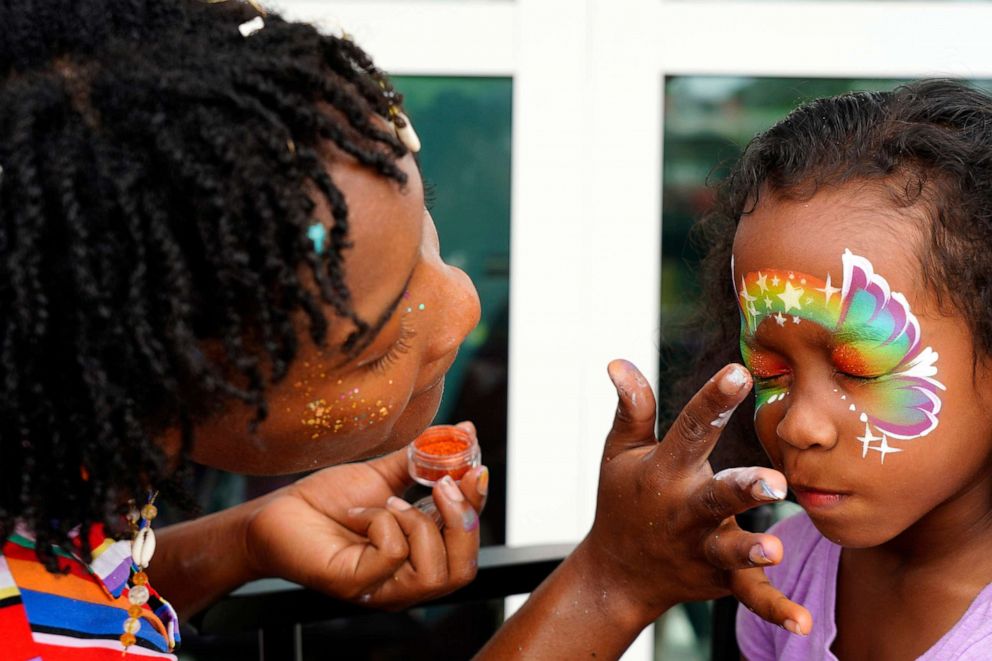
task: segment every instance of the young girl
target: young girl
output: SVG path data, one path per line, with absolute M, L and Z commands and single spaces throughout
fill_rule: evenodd
M 444 529 L 398 497 L 410 483 L 403 448 L 431 422 L 458 346 L 479 319 L 479 299 L 464 273 L 443 263 L 414 156 L 419 143 L 390 84 L 356 45 L 232 0 L 49 0 L 35 3 L 0 3 L 0 373 L 0 654 L 3 659 L 118 659 L 127 655 L 173 658 L 178 620 L 253 577 L 278 576 L 369 606 L 400 607 L 462 586 L 474 576 L 478 547 L 478 517 L 488 485 L 485 466 L 434 487 Z M 768 468 L 713 475 L 706 460 L 726 416 L 747 394 L 751 381 L 741 366 L 728 366 L 704 388 L 660 445 L 654 434 L 654 398 L 634 367 L 619 361 L 609 367 L 620 401 L 606 450 L 598 518 L 589 536 L 486 649 L 493 659 L 527 651 L 539 656 L 616 655 L 654 618 L 677 601 L 733 593 L 777 623 L 798 617 L 800 607 L 782 599 L 752 567 L 779 561 L 782 549 L 775 537 L 742 532 L 731 515 L 784 494 L 784 478 Z M 245 473 L 288 473 L 377 456 L 375 460 L 328 468 L 261 499 L 167 529 L 155 526 L 157 494 L 176 496 L 175 477 L 190 460 Z
M 808 608 L 782 630 L 741 607 L 737 615 L 738 642 L 747 659 L 986 659 L 992 654 L 992 479 L 992 256 L 992 98 L 958 83 L 930 80 L 885 93 L 856 93 L 809 103 L 752 141 L 727 181 L 717 211 L 706 222 L 723 237 L 710 254 L 711 286 L 724 316 L 739 315 L 740 325 L 732 331 L 724 321 L 713 346 L 737 343 L 756 384 L 754 432 L 775 468 L 783 472 L 803 512 L 772 528 L 784 545 L 784 561 L 766 573 L 786 596 Z

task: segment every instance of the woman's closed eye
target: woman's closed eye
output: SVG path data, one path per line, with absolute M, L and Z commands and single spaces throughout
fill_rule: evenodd
M 404 354 L 408 352 L 412 347 L 412 341 L 416 336 L 416 332 L 404 315 L 400 321 L 400 334 L 396 341 L 379 357 L 369 362 L 365 365 L 369 370 L 380 373 L 384 372 Z

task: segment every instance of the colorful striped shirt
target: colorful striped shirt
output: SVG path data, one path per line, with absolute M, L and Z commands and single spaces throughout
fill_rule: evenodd
M 124 649 L 120 640 L 127 617 L 129 582 L 133 571 L 129 541 L 116 541 L 106 537 L 101 527 L 93 527 L 90 536 L 93 560 L 87 565 L 75 554 L 68 554 L 58 548 L 55 552 L 64 574 L 51 574 L 36 558 L 32 534 L 21 527 L 9 537 L 0 554 L 0 657 L 5 661 L 77 661 L 121 661 Z M 126 650 L 126 656 L 138 660 L 147 658 L 176 659 L 171 653 L 179 639 L 179 621 L 174 609 L 151 588 L 151 598 L 143 607 L 142 626 L 135 635 L 137 642 Z M 78 546 L 78 536 L 72 540 Z

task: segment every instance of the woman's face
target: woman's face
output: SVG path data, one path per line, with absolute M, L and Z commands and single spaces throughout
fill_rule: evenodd
M 919 209 L 893 210 L 887 195 L 871 187 L 850 185 L 820 192 L 808 201 L 789 201 L 765 195 L 755 211 L 742 220 L 735 239 L 733 275 L 742 315 L 741 347 L 745 362 L 754 375 L 756 403 L 755 424 L 758 437 L 776 468 L 784 472 L 800 504 L 825 536 L 847 547 L 870 547 L 893 540 L 923 518 L 940 526 L 987 512 L 990 493 L 989 465 L 992 443 L 989 370 L 980 362 L 973 372 L 972 336 L 962 317 L 942 315 L 922 282 L 918 251 L 923 220 Z
M 255 411 L 240 404 L 197 427 L 193 458 L 201 463 L 233 471 L 254 474 L 291 473 L 380 454 L 407 444 L 432 422 L 441 398 L 445 374 L 455 359 L 459 345 L 478 322 L 481 309 L 476 291 L 467 274 L 442 262 L 435 225 L 424 204 L 422 179 L 412 156 L 399 161 L 409 178 L 405 188 L 339 156 L 329 172 L 348 203 L 349 239 L 354 246 L 344 252 L 345 275 L 356 315 L 371 326 L 372 341 L 355 356 L 346 356 L 341 347 L 356 326 L 336 315 L 329 305 L 323 311 L 332 324 L 325 349 L 316 347 L 308 337 L 305 317 L 298 318 L 300 349 L 286 377 L 267 391 L 269 415 L 254 434 L 247 430 Z M 315 215 L 329 230 L 333 222 L 329 209 L 321 206 Z

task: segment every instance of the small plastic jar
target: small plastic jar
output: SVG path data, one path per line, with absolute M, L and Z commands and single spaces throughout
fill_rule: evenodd
M 450 425 L 430 427 L 408 445 L 408 467 L 411 477 L 421 485 L 431 487 L 446 474 L 456 481 L 462 478 L 469 470 L 480 465 L 481 459 L 481 452 L 477 442 L 473 437 L 461 428 Z
M 456 481 L 462 478 L 467 472 L 481 463 L 481 451 L 476 440 L 461 428 L 451 425 L 443 425 L 429 428 L 408 445 L 408 473 L 419 484 L 429 488 L 446 475 Z M 431 517 L 439 528 L 443 528 L 443 520 L 431 495 L 415 501 L 413 506 Z

